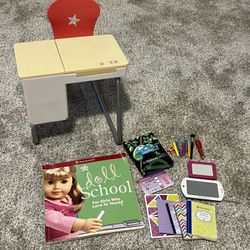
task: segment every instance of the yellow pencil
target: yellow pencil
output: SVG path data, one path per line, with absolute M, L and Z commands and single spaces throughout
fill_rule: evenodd
M 172 143 L 172 144 L 174 148 L 175 152 L 177 156 L 178 158 L 179 156 L 179 152 L 177 146 L 175 142 Z
M 191 154 L 191 146 L 189 142 L 188 144 L 188 150 L 187 155 L 190 160 Z

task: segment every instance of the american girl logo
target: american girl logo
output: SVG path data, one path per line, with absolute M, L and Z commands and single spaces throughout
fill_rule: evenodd
M 85 165 L 81 167 L 81 171 L 86 172 L 86 181 L 85 186 L 82 186 L 83 192 L 85 195 L 85 199 L 87 199 L 90 197 L 107 196 L 111 194 L 123 193 L 132 192 L 131 188 L 130 183 L 131 182 L 127 181 L 123 184 L 118 186 L 110 186 L 106 187 L 102 185 L 106 183 L 117 180 L 122 176 L 117 173 L 117 172 L 116 168 L 114 164 L 110 164 L 108 167 L 104 166 L 101 167 L 101 170 L 100 175 L 93 176 L 88 170 L 88 167 Z

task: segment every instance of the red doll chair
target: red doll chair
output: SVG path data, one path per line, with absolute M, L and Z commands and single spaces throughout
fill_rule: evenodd
M 51 24 L 53 31 L 54 39 L 67 38 L 87 36 L 93 36 L 96 22 L 100 14 L 100 8 L 98 4 L 93 0 L 54 0 L 48 8 L 48 18 Z M 117 144 L 122 144 L 122 116 L 120 82 L 119 77 L 116 84 L 117 88 L 117 130 L 116 130 L 110 117 L 109 113 L 106 108 L 97 83 L 93 80 L 92 83 L 98 99 L 111 131 Z
M 52 26 L 54 37 L 54 39 L 75 37 L 86 36 L 91 36 L 94 34 L 94 30 L 96 22 L 100 14 L 100 8 L 98 4 L 93 0 L 54 0 L 50 5 L 48 9 L 48 18 Z

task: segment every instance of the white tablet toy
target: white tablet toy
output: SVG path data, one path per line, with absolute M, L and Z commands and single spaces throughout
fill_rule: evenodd
M 181 189 L 185 197 L 190 198 L 206 200 L 217 201 L 221 201 L 224 197 L 224 190 L 221 183 L 217 181 L 205 180 L 201 179 L 189 178 L 184 178 L 181 183 Z

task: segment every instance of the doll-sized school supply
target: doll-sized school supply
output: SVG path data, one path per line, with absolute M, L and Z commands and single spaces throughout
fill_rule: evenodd
M 187 203 L 187 231 L 190 236 L 194 236 L 200 238 L 215 241 L 217 240 L 217 232 L 216 215 L 215 208 L 213 205 L 203 204 L 205 203 L 196 202 L 188 200 Z
M 140 136 L 137 138 L 122 142 L 126 151 L 138 169 L 142 176 L 147 176 L 162 170 L 170 168 L 174 165 L 172 160 L 160 143 L 157 137 L 152 133 L 150 133 Z
M 186 137 L 183 143 L 180 143 L 177 141 L 172 142 L 171 146 L 167 149 L 167 153 L 168 152 L 171 154 L 176 154 L 176 156 L 182 158 L 180 157 L 184 157 L 190 155 L 190 143 L 189 143 L 187 138 Z
M 217 179 L 217 172 L 215 163 L 212 162 L 198 161 L 189 160 L 188 163 L 188 176 L 192 178 L 208 179 L 215 180 Z
M 174 204 L 173 202 L 168 202 L 167 207 L 168 205 L 168 210 L 170 214 L 171 220 L 175 234 L 180 235 L 182 234 L 181 231 L 179 222 L 175 211 Z
M 185 147 L 185 151 L 187 154 L 188 150 L 188 139 L 186 137 L 184 141 Z
M 150 231 L 151 238 L 155 238 L 174 237 L 179 237 L 182 235 L 172 234 L 160 233 L 159 230 L 158 208 L 158 204 L 157 206 L 159 200 L 165 201 L 176 202 L 179 200 L 179 196 L 176 194 L 148 194 L 150 195 L 145 195 L 145 199 L 147 214 Z
M 167 202 L 168 201 L 158 199 L 157 201 L 158 219 L 159 233 L 163 233 L 170 235 L 174 235 L 175 233 L 175 232 L 169 209 Z
M 195 144 L 201 159 L 203 160 L 205 158 L 203 149 L 201 141 L 199 139 L 195 139 Z
M 190 138 L 191 143 L 190 150 L 190 159 L 194 158 L 193 157 L 193 152 L 194 146 L 195 136 L 196 135 L 192 134 L 190 136 L 191 140 Z
M 43 165 L 43 169 L 45 184 L 52 187 L 57 180 L 61 183 L 52 191 L 51 195 L 55 198 L 52 200 L 48 198 L 48 191 L 44 188 L 45 193 L 46 223 L 46 243 L 48 243 L 76 238 L 129 230 L 139 229 L 144 227 L 143 219 L 137 199 L 127 157 L 124 152 L 119 154 L 111 155 L 60 163 Z M 99 219 L 102 227 L 95 232 L 89 233 L 83 229 L 71 234 L 73 222 L 77 218 L 83 225 L 87 219 L 94 220 L 93 227 Z M 67 193 L 64 189 L 65 194 L 62 198 L 62 193 L 59 189 L 64 186 L 68 186 Z M 79 211 L 75 212 L 74 208 Z
M 176 147 L 178 151 L 179 157 L 182 157 L 182 151 L 181 147 L 177 141 L 175 142 L 176 146 Z
M 185 156 L 186 154 L 186 150 L 185 143 L 182 143 L 182 156 Z
M 162 190 L 174 184 L 173 182 L 168 176 L 164 170 L 159 172 L 158 172 L 143 178 L 139 179 L 137 182 L 145 194 L 151 194 Z
M 206 200 L 217 201 L 221 201 L 224 197 L 224 190 L 221 183 L 217 181 L 193 178 L 184 178 L 181 183 L 181 189 L 185 197 L 190 198 Z
M 174 206 L 172 202 L 169 202 L 165 200 L 158 199 L 157 201 L 158 217 L 159 231 L 160 233 L 164 233 L 170 235 L 182 235 L 178 219 L 177 218 Z
M 173 142 L 172 144 L 174 149 L 174 153 L 175 152 L 177 157 L 180 157 L 179 151 L 179 147 L 178 149 L 176 142 Z
M 186 137 L 183 143 L 176 141 L 172 142 L 171 146 L 167 149 L 167 152 L 171 154 L 176 154 L 176 156 L 181 158 L 186 156 L 190 159 L 192 159 L 194 157 L 194 153 L 195 145 L 201 159 L 203 160 L 205 157 L 203 148 L 201 140 L 197 139 L 194 138 L 197 137 L 193 134 L 191 134 L 190 137 L 190 142 Z
M 184 240 L 188 240 L 197 239 L 197 237 L 189 235 L 188 236 L 187 229 L 187 213 L 186 202 L 174 202 L 173 204 L 175 209 L 176 215 L 179 221 L 179 224 L 182 232 L 182 236 Z
M 188 143 L 188 147 L 187 156 L 190 160 L 191 158 L 191 145 L 192 144 Z

